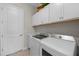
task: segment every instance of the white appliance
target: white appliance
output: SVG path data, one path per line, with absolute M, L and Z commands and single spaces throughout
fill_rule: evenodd
M 31 55 L 34 56 L 40 56 L 40 48 L 41 40 L 48 37 L 48 35 L 44 34 L 36 34 L 38 35 L 31 36 L 30 41 L 30 47 Z
M 58 37 L 58 34 L 57 37 L 55 39 L 54 36 L 44 39 L 41 42 L 42 44 L 40 45 L 40 54 L 41 56 L 75 56 L 76 55 L 76 51 L 78 51 L 76 50 L 77 46 L 76 46 L 76 43 L 74 39 L 72 36 L 61 36 L 61 37 Z M 58 39 L 61 38 L 61 39 Z M 63 37 L 64 37 L 64 38 Z M 71 37 L 71 38 L 70 37 Z M 63 39 L 62 38 L 63 38 Z M 69 40 L 68 40 L 69 39 Z
M 74 39 L 74 37 L 70 36 L 63 35 L 53 34 L 52 35 L 42 34 L 43 35 L 37 34 L 39 35 L 35 35 L 31 37 L 31 50 L 30 48 L 31 52 L 31 55 L 34 56 L 72 56 L 76 55 L 76 43 Z

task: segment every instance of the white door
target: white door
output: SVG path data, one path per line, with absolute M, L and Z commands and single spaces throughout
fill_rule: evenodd
M 4 10 L 3 21 L 4 19 L 3 28 L 4 26 L 3 30 L 4 28 L 3 33 L 3 48 L 2 46 L 3 50 L 3 54 L 1 55 L 7 55 L 18 51 L 22 49 L 23 48 L 23 44 L 24 36 L 23 38 L 24 34 L 23 36 L 24 32 L 23 33 L 24 29 L 24 26 L 23 28 L 24 22 L 23 24 L 24 18 L 24 14 L 23 10 L 17 7 L 13 6 L 8 6 L 4 8 Z

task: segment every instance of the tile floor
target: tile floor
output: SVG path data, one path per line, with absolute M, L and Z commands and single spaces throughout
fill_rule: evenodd
M 30 50 L 21 50 L 17 52 L 12 54 L 6 55 L 9 56 L 30 56 Z

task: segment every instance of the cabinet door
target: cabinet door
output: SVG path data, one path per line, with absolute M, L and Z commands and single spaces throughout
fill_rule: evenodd
M 35 13 L 37 14 L 33 15 L 32 20 L 32 26 L 35 26 L 40 24 L 41 23 L 39 19 L 40 19 L 39 16 L 40 18 L 39 13 Z
M 39 56 L 40 54 L 40 45 L 38 41 L 32 38 L 31 41 L 31 55 L 34 56 Z
M 39 11 L 40 17 L 39 15 L 39 20 L 41 20 L 41 24 L 45 24 L 48 23 L 49 15 L 49 5 L 45 6 L 42 10 Z
M 40 25 L 48 23 L 49 13 L 49 5 L 46 6 L 34 15 L 32 21 L 33 19 L 33 26 L 38 25 Z
M 79 17 L 79 3 L 64 3 L 64 20 L 68 20 L 74 18 Z
M 58 22 L 62 20 L 63 16 L 63 4 L 61 3 L 54 3 L 50 4 L 50 17 L 49 22 L 52 22 L 50 23 L 54 22 Z

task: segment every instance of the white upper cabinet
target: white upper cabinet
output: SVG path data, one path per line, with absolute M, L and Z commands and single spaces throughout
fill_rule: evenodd
M 41 20 L 41 24 L 45 24 L 48 23 L 49 15 L 49 5 L 48 5 L 44 7 L 45 8 L 39 11 L 40 15 L 39 16 L 39 20 Z
M 37 14 L 33 15 L 32 20 L 32 25 L 35 26 L 41 24 L 40 20 L 39 16 L 40 18 L 40 14 L 39 13 L 35 13 Z
M 38 12 L 33 16 L 33 26 L 37 25 L 41 25 L 50 23 L 54 23 L 64 21 L 74 20 L 79 18 L 79 3 L 52 3 L 48 5 Z
M 64 20 L 69 20 L 70 19 L 79 17 L 79 3 L 64 3 Z
M 49 10 L 50 14 L 49 18 L 50 16 L 49 20 L 50 24 L 52 22 L 57 22 L 61 20 L 62 20 L 63 16 L 63 4 L 59 3 L 53 3 L 51 4 L 50 5 L 50 12 Z
M 49 14 L 49 6 L 50 5 L 46 6 L 34 15 L 33 14 L 32 22 L 33 20 L 32 25 L 34 26 L 38 25 L 45 24 L 48 22 Z

